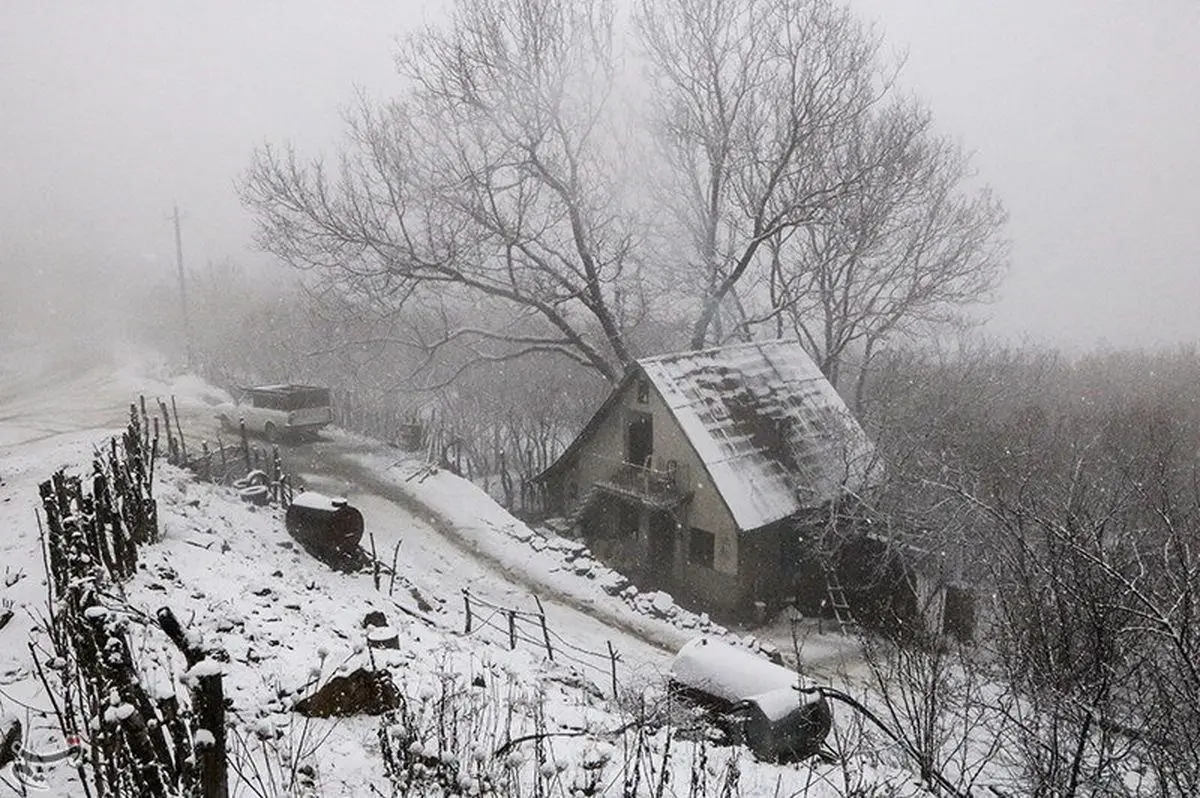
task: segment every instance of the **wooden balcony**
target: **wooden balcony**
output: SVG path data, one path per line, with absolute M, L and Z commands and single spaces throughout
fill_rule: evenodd
M 597 488 L 608 493 L 636 501 L 656 509 L 670 509 L 676 507 L 693 493 L 688 466 L 672 462 L 641 465 L 607 460 L 607 476 L 595 483 Z

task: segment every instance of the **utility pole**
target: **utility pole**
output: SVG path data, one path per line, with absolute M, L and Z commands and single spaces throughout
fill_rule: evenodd
M 179 209 L 176 204 L 173 209 L 173 217 L 176 251 L 176 259 L 178 275 L 183 326 L 186 354 L 186 364 L 189 371 L 194 368 L 194 360 L 191 330 L 186 290 L 186 284 L 184 268 Z

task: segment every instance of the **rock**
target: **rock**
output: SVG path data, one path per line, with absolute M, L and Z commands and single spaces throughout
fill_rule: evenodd
M 541 551 L 547 549 L 547 544 L 545 539 L 538 537 L 532 537 L 529 542 L 530 546 L 536 551 Z
M 343 717 L 360 714 L 377 715 L 398 707 L 400 703 L 400 696 L 389 674 L 385 672 L 372 672 L 362 667 L 345 676 L 337 676 L 331 679 L 314 694 L 298 702 L 294 708 L 296 712 L 307 717 Z
M 361 624 L 363 628 L 374 627 L 384 627 L 388 625 L 386 616 L 382 611 L 372 610 L 365 615 Z
M 17 749 L 15 745 L 22 740 L 22 728 L 18 719 L 14 717 L 0 717 L 0 755 L 0 770 L 4 769 L 10 762 L 14 760 Z
M 673 597 L 662 590 L 650 595 L 650 605 L 652 613 L 661 618 L 668 618 L 674 613 L 676 609 Z
M 560 537 L 554 540 L 554 548 L 563 552 L 572 558 L 582 556 L 587 553 L 587 546 L 583 542 Z
M 533 531 L 523 524 L 517 524 L 511 526 L 508 530 L 511 537 L 520 542 L 528 542 L 532 539 L 534 535 Z
M 590 576 L 596 566 L 596 562 L 586 557 L 580 557 L 572 563 L 571 569 L 576 575 L 583 576 Z
M 628 579 L 621 574 L 610 569 L 603 569 L 597 576 L 597 580 L 602 590 L 608 594 L 615 596 L 621 594 L 629 585 Z

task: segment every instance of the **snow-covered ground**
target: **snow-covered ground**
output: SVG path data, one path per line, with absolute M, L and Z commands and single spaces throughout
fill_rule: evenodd
M 226 694 L 231 697 L 235 759 L 241 744 L 277 751 L 281 774 L 300 758 L 311 763 L 322 795 L 389 794 L 384 782 L 377 718 L 305 721 L 290 711 L 292 703 L 332 676 L 365 664 L 370 652 L 391 671 L 412 712 L 411 723 L 388 733 L 424 756 L 471 758 L 461 769 L 465 794 L 485 786 L 497 746 L 533 728 L 570 734 L 548 742 L 550 765 L 534 769 L 526 745 L 506 753 L 501 771 L 544 782 L 556 796 L 590 784 L 617 793 L 628 776 L 630 732 L 617 733 L 641 698 L 660 696 L 663 675 L 676 648 L 701 631 L 722 631 L 657 597 L 642 601 L 605 591 L 607 575 L 572 543 L 532 533 L 472 485 L 444 472 L 428 474 L 401 452 L 349 434 L 333 433 L 326 440 L 287 452 L 286 461 L 313 489 L 346 495 L 362 511 L 381 560 L 389 562 L 398 543 L 396 592 L 375 589 L 371 575 L 335 573 L 297 547 L 286 533 L 279 510 L 245 505 L 227 489 L 194 482 L 184 472 L 160 464 L 155 482 L 163 541 L 148 548 L 116 611 L 128 613 L 145 670 L 164 687 L 178 682 L 184 670 L 178 654 L 155 628 L 138 620 L 167 605 L 209 644 L 227 651 Z M 30 731 L 28 745 L 52 745 L 58 736 L 49 697 L 32 670 L 27 641 L 36 638 L 46 599 L 36 521 L 37 485 L 61 465 L 83 470 L 95 446 L 122 428 L 134 397 L 176 397 L 189 441 L 216 435 L 207 408 L 223 397 L 194 377 L 172 378 L 151 360 L 132 365 L 93 354 L 64 358 L 29 351 L 0 353 L 0 596 L 15 612 L 0 634 L 0 714 L 16 714 Z M 668 764 L 673 794 L 687 794 L 689 779 L 702 778 L 714 793 L 736 764 L 738 793 L 743 795 L 846 794 L 845 770 L 813 761 L 785 768 L 755 763 L 746 752 L 674 741 L 668 749 L 661 729 L 647 739 L 649 758 Z M 550 662 L 533 640 L 510 652 L 502 625 L 464 636 L 463 589 L 486 603 L 533 611 L 537 594 L 560 651 L 576 653 Z M 910 775 L 876 758 L 855 763 L 853 780 L 913 792 Z M 430 723 L 449 695 L 462 702 L 464 733 L 452 752 Z M 371 610 L 383 611 L 398 637 L 397 650 L 367 650 L 363 618 Z M 847 648 L 832 636 L 827 644 L 810 638 L 803 652 L 815 669 L 845 660 Z M 583 652 L 603 653 L 617 650 L 622 700 L 612 701 L 606 663 Z M 64 794 L 72 793 L 65 770 L 58 774 Z

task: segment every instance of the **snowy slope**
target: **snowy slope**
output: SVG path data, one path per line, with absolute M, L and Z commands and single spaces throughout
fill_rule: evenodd
M 573 788 L 620 794 L 634 759 L 667 766 L 676 795 L 697 777 L 714 793 L 736 768 L 738 795 L 845 794 L 841 768 L 814 763 L 783 769 L 753 762 L 742 752 L 667 739 L 666 730 L 631 731 L 629 708 L 646 696 L 657 701 L 671 646 L 691 634 L 671 623 L 646 617 L 527 542 L 513 519 L 470 486 L 444 473 L 410 481 L 414 467 L 365 448 L 355 464 L 375 477 L 351 499 L 363 510 L 384 561 L 399 540 L 399 586 L 392 597 L 375 589 L 370 574 L 336 574 L 295 546 L 284 530 L 279 510 L 248 507 L 225 489 L 193 482 L 186 474 L 160 463 L 156 486 L 163 540 L 144 551 L 141 571 L 111 608 L 128 616 L 147 677 L 164 689 L 184 677 L 182 658 L 148 620 L 160 606 L 168 606 L 210 645 L 227 652 L 226 693 L 232 700 L 234 759 L 247 779 L 270 772 L 283 781 L 298 774 L 296 762 L 310 763 L 318 795 L 386 794 L 377 718 L 304 721 L 289 710 L 294 702 L 331 677 L 367 662 L 363 616 L 373 609 L 385 613 L 400 642 L 396 651 L 371 650 L 404 694 L 410 719 L 387 728 L 388 739 L 401 740 L 426 761 L 454 761 L 465 794 L 504 782 L 521 795 L 539 781 L 550 795 L 568 795 Z M 0 600 L 12 602 L 16 614 L 0 635 L 0 714 L 17 715 L 30 731 L 28 746 L 51 745 L 58 739 L 49 697 L 33 674 L 25 641 L 33 638 L 46 601 L 35 519 L 37 483 L 63 464 L 83 468 L 94 446 L 119 427 L 135 394 L 176 395 L 186 418 L 201 418 L 214 394 L 194 378 L 156 382 L 136 373 L 103 370 L 8 375 L 26 388 L 4 392 L 0 413 L 0 550 Z M 536 646 L 524 644 L 509 652 L 504 635 L 491 630 L 463 636 L 462 587 L 493 603 L 532 609 L 531 587 L 542 589 L 547 618 L 560 637 L 585 649 L 620 650 L 623 700 L 612 702 L 602 670 L 548 661 Z M 855 780 L 906 785 L 907 773 L 859 762 Z M 538 730 L 571 735 L 521 745 L 494 756 L 505 740 Z M 66 770 L 54 773 L 60 794 L 75 793 Z M 393 502 L 389 488 L 404 486 L 410 501 Z M 407 585 L 412 585 L 430 607 L 422 612 Z M 444 731 L 447 716 L 461 727 L 453 736 Z M 644 774 L 641 793 L 651 791 L 653 780 Z

